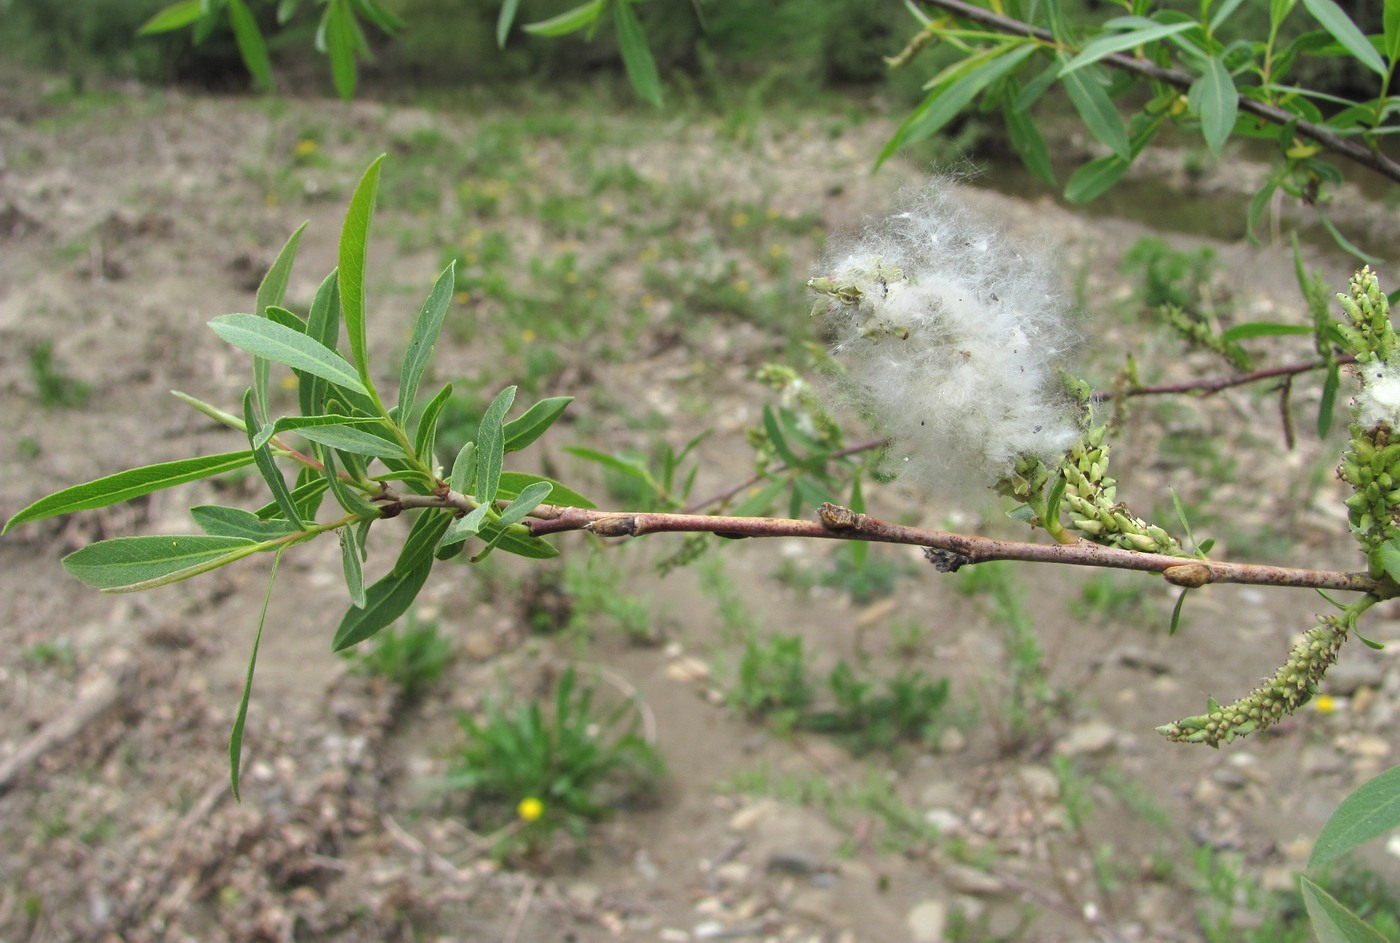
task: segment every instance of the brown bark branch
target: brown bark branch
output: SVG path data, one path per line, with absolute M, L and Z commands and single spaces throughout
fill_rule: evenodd
M 1136 396 L 1198 392 L 1209 395 L 1237 386 L 1268 379 L 1297 375 L 1326 367 L 1328 363 L 1320 358 L 1309 362 L 1277 366 L 1231 376 L 1172 384 L 1136 387 L 1125 392 L 1127 396 Z M 1338 356 L 1336 362 L 1340 365 L 1352 364 L 1356 359 L 1350 355 Z M 1103 398 L 1107 398 L 1112 394 L 1102 394 Z
M 1396 183 L 1400 183 L 1400 164 L 1387 156 L 1273 105 L 1243 96 L 1238 96 L 1238 109 L 1276 125 L 1283 126 L 1294 123 L 1296 133 Z M 1024 36 L 1052 44 L 1057 43 L 1051 32 L 973 5 L 962 0 L 924 0 L 931 6 L 942 9 L 957 16 L 1010 35 Z M 1190 74 L 1161 67 L 1148 61 L 1123 53 L 1113 53 L 1101 60 L 1107 65 L 1187 91 L 1196 79 Z

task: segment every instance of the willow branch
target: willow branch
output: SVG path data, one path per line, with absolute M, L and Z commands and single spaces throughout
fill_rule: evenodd
M 1199 392 L 1205 395 L 1210 395 L 1232 387 L 1274 378 L 1288 377 L 1324 368 L 1328 365 L 1326 360 L 1317 359 L 1312 361 L 1262 369 L 1232 376 L 1164 385 L 1135 387 L 1126 391 L 1125 396 L 1137 396 Z M 1335 363 L 1342 365 L 1356 363 L 1352 355 L 1338 356 Z M 1102 394 L 1106 399 L 1111 394 Z
M 711 533 L 724 538 L 795 538 L 851 540 L 919 546 L 941 571 L 954 571 L 964 565 L 1001 560 L 1110 568 L 1159 573 L 1169 582 L 1185 588 L 1198 588 L 1215 582 L 1353 591 L 1387 598 L 1400 592 L 1394 584 L 1360 573 L 1214 561 L 1122 550 L 1080 540 L 1069 545 L 1017 542 L 913 527 L 888 522 L 831 504 L 823 504 L 817 520 L 687 514 L 666 512 L 619 512 L 547 505 L 540 505 L 524 523 L 533 537 L 580 530 L 605 538 L 635 537 L 659 533 Z M 471 497 L 450 491 L 432 495 L 399 494 L 391 491 L 379 498 L 389 514 L 412 508 L 454 509 L 465 513 L 477 505 Z
M 1238 99 L 1238 109 L 1279 126 L 1292 124 L 1297 134 L 1313 141 L 1327 149 L 1383 176 L 1393 182 L 1400 183 L 1400 164 L 1385 155 L 1271 104 L 1240 95 Z M 925 0 L 929 5 L 1007 34 L 1027 37 L 1058 46 L 1051 32 L 959 0 Z M 1123 53 L 1113 53 L 1100 60 L 1111 66 L 1185 91 L 1189 90 L 1196 78 L 1187 73 L 1162 67 L 1148 61 Z

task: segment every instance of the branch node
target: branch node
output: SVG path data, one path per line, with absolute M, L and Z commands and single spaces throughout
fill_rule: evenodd
M 637 520 L 635 515 L 626 514 L 622 515 L 612 515 L 595 519 L 586 528 L 596 535 L 603 537 L 614 537 L 635 536 L 637 532 Z
M 1214 575 L 1210 566 L 1202 563 L 1190 563 L 1169 567 L 1162 572 L 1162 576 L 1170 583 L 1186 588 L 1200 588 L 1214 581 Z
M 855 512 L 848 508 L 833 504 L 828 502 L 821 505 L 818 510 L 820 523 L 829 530 L 861 530 L 866 516 Z
M 973 558 L 955 551 L 930 547 L 923 547 L 923 555 L 940 573 L 948 573 L 957 572 L 962 566 L 974 563 Z

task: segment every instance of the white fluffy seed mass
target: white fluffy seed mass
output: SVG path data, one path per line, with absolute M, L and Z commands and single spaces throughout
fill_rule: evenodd
M 918 194 L 911 209 L 867 226 L 855 242 L 828 255 L 812 287 L 828 296 L 818 308 L 834 340 L 833 354 L 845 367 L 849 394 L 891 440 L 890 467 L 904 482 L 936 493 L 966 494 L 971 489 L 990 487 L 1011 473 L 1020 456 L 1033 456 L 1053 465 L 1080 436 L 1054 370 L 1076 339 L 1046 263 L 1009 243 L 989 222 L 960 202 L 952 185 L 945 181 Z

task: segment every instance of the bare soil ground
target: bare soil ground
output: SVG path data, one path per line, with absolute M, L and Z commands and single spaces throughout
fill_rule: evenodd
M 484 580 L 459 567 L 433 581 L 421 601 L 461 648 L 445 680 L 409 709 L 383 683 L 348 673 L 328 642 L 346 602 L 333 543 L 289 555 L 274 591 L 249 718 L 242 804 L 228 792 L 226 744 L 266 579 L 261 567 L 240 566 L 143 596 L 103 596 L 75 584 L 57 558 L 99 536 L 191 530 L 184 509 L 197 502 L 261 504 L 253 482 L 182 487 L 129 505 L 22 528 L 0 540 L 0 764 L 25 760 L 0 788 L 0 941 L 505 940 L 694 940 L 933 941 L 963 919 L 962 939 L 1197 941 L 1221 901 L 1203 892 L 1191 848 L 1215 849 L 1269 889 L 1288 887 L 1322 821 L 1355 784 L 1395 761 L 1396 651 L 1347 650 L 1331 690 L 1335 706 L 1219 752 L 1168 745 L 1151 728 L 1252 687 L 1325 603 L 1299 592 L 1214 587 L 1196 595 L 1178 638 L 1163 632 L 1174 598 L 1142 577 L 1142 605 L 1129 620 L 1074 609 L 1086 576 L 1024 568 L 1015 575 L 1042 644 L 1051 687 L 1068 692 L 1024 743 L 1006 744 L 1002 684 L 1010 656 L 990 610 L 910 555 L 894 595 L 863 609 L 831 589 L 798 590 L 772 578 L 780 560 L 810 569 L 828 566 L 829 547 L 722 547 L 723 574 L 766 630 L 802 634 L 819 675 L 844 657 L 888 674 L 909 657 L 890 627 L 917 625 L 916 658 L 932 675 L 952 677 L 961 725 L 932 749 L 859 759 L 819 736 L 783 736 L 745 721 L 721 702 L 739 659 L 712 590 L 691 569 L 659 580 L 649 563 L 675 546 L 627 547 L 628 590 L 652 604 L 667 644 L 646 648 L 601 630 L 586 641 L 585 662 L 606 665 L 644 698 L 670 771 L 656 807 L 622 812 L 579 847 L 563 845 L 529 861 L 497 863 L 440 784 L 458 734 L 453 716 L 506 686 L 528 691 L 581 645 L 531 636 L 525 569 L 503 567 Z M 301 220 L 311 220 L 289 296 L 304 305 L 331 266 L 348 188 L 375 153 L 409 161 L 416 134 L 468 142 L 502 112 L 439 112 L 373 103 L 261 102 L 146 91 L 56 102 L 36 76 L 9 75 L 0 91 L 0 511 L 6 517 L 51 490 L 136 465 L 238 448 L 234 435 L 172 400 L 171 388 L 231 407 L 240 400 L 248 365 L 204 326 L 209 317 L 248 308 L 262 268 Z M 806 304 L 795 290 L 789 327 L 720 316 L 647 295 L 636 245 L 606 226 L 572 251 L 617 273 L 603 290 L 644 315 L 572 343 L 538 392 L 580 394 L 570 423 L 552 430 L 542 452 L 562 474 L 587 474 L 559 450 L 569 444 L 647 447 L 656 435 L 678 446 L 708 425 L 699 493 L 717 490 L 749 473 L 743 437 L 765 395 L 752 370 L 785 351 Z M 1222 557 L 1352 567 L 1330 444 L 1309 437 L 1317 384 L 1298 382 L 1293 398 L 1299 445 L 1282 447 L 1276 392 L 1248 389 L 1161 405 L 1144 403 L 1116 455 L 1124 497 L 1168 517 L 1167 484 L 1208 510 Z M 815 216 L 819 229 L 851 227 L 919 173 L 898 164 L 872 179 L 868 162 L 892 127 L 884 118 L 849 122 L 837 136 L 821 115 L 756 124 L 739 137 L 700 115 L 641 117 L 584 107 L 528 147 L 529 187 L 566 190 L 581 125 L 639 179 L 700 194 L 686 237 L 701 241 L 736 199 Z M 1132 303 L 1120 256 L 1147 229 L 980 189 L 968 197 L 1022 238 L 1056 244 L 1083 300 L 1090 376 L 1106 383 L 1128 349 L 1165 380 L 1219 372 L 1118 311 Z M 372 246 L 372 342 L 395 354 L 461 217 L 396 207 L 388 189 Z M 1285 248 L 1218 245 L 1244 321 L 1301 317 Z M 439 349 L 438 378 L 504 385 L 517 361 L 469 323 Z M 1188 185 L 1159 167 L 1167 196 L 1211 212 L 1220 192 L 1237 196 L 1257 169 L 1239 160 Z M 1007 523 L 908 500 L 891 489 L 872 498 L 879 512 L 1013 535 Z M 45 405 L 30 351 L 50 341 L 56 371 L 92 391 L 82 409 Z M 520 254 L 559 238 L 534 221 L 505 219 Z M 793 285 L 806 278 L 816 244 L 813 236 L 789 245 Z M 292 161 L 308 126 L 318 129 L 318 164 Z M 1368 635 L 1400 642 L 1400 621 L 1383 612 Z M 1340 287 L 1346 264 L 1313 251 L 1309 257 Z M 1259 913 L 1242 903 L 1234 917 L 1242 934 Z M 1394 878 L 1393 860 L 1378 852 L 1366 861 Z M 595 552 L 580 539 L 561 540 L 566 555 Z

